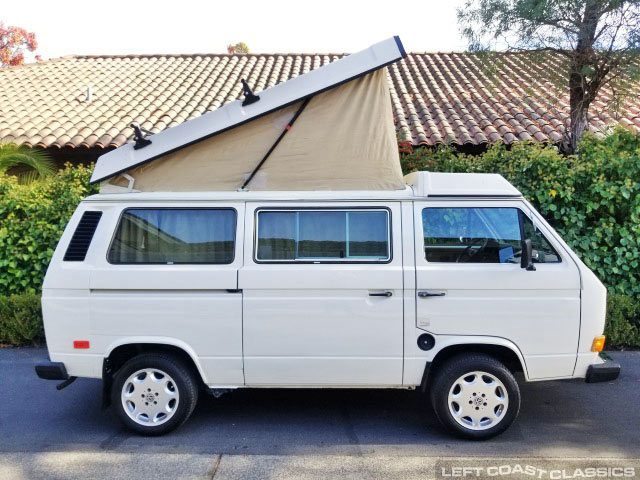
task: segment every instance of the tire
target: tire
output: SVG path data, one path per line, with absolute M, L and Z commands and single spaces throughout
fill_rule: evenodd
M 198 397 L 198 384 L 194 375 L 183 361 L 170 354 L 160 353 L 144 353 L 130 359 L 118 370 L 114 376 L 111 394 L 111 401 L 114 412 L 127 428 L 143 435 L 151 436 L 164 434 L 181 426 L 191 415 L 196 405 Z
M 518 385 L 512 373 L 500 362 L 491 356 L 479 353 L 456 356 L 446 361 L 436 372 L 430 391 L 432 406 L 440 422 L 450 431 L 460 437 L 478 440 L 488 439 L 505 431 L 517 417 L 520 406 L 520 393 Z

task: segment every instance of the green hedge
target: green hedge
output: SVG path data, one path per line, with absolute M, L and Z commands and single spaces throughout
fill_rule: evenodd
M 640 294 L 640 135 L 621 129 L 603 139 L 587 136 L 582 143 L 579 156 L 562 156 L 555 147 L 532 143 L 519 143 L 509 147 L 500 144 L 492 146 L 483 155 L 463 155 L 450 148 L 420 149 L 401 157 L 404 173 L 417 170 L 500 173 L 522 191 L 588 265 L 594 270 L 609 289 L 607 332 L 609 347 L 640 347 L 640 303 L 636 299 Z M 68 165 L 51 179 L 20 186 L 14 177 L 0 174 L 0 343 L 22 344 L 41 341 L 42 336 L 38 294 L 50 258 L 67 221 L 82 198 L 96 192 L 88 183 L 92 167 L 72 167 Z M 28 295 L 12 295 L 24 292 Z
M 0 344 L 19 345 L 38 345 L 44 343 L 44 332 L 42 318 L 40 299 L 40 295 L 32 293 L 24 293 L 7 296 L 0 296 Z
M 555 147 L 532 143 L 517 143 L 508 148 L 502 144 L 496 144 L 480 155 L 465 155 L 448 148 L 418 150 L 401 158 L 405 173 L 417 170 L 452 172 L 476 172 L 499 173 L 516 186 L 553 226 L 578 255 L 599 277 L 611 292 L 633 295 L 640 295 L 640 136 L 622 128 L 602 140 L 587 134 L 581 145 L 579 156 L 562 156 Z
M 401 157 L 404 173 L 420 170 L 447 172 L 468 172 L 499 173 L 516 186 L 553 226 L 587 265 L 594 271 L 609 290 L 606 327 L 607 347 L 617 348 L 626 347 L 640 348 L 640 303 L 637 299 L 640 294 L 640 135 L 620 128 L 604 139 L 599 139 L 592 135 L 586 135 L 581 145 L 579 155 L 563 156 L 555 147 L 537 143 L 518 143 L 508 147 L 502 144 L 493 145 L 485 153 L 478 155 L 466 155 L 446 147 L 434 149 L 423 148 Z
M 607 348 L 640 348 L 640 302 L 629 296 L 618 294 L 612 294 L 608 296 L 607 307 L 607 317 L 605 330 L 605 334 L 607 338 L 606 344 Z
M 68 164 L 64 169 L 48 179 L 24 185 L 19 184 L 16 177 L 0 174 L 0 295 L 27 292 L 35 293 L 39 291 L 51 256 L 68 220 L 82 198 L 97 191 L 95 187 L 90 187 L 89 183 L 92 167 L 72 167 Z

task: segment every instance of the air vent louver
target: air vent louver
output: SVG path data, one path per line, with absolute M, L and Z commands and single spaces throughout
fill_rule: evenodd
M 80 220 L 67 249 L 64 257 L 64 261 L 84 261 L 86 255 L 101 216 L 103 212 L 95 211 L 86 211 Z

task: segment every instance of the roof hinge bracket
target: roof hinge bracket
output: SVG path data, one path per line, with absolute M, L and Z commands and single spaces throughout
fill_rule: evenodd
M 243 87 L 243 92 L 245 96 L 244 101 L 243 99 L 242 105 L 243 107 L 254 103 L 260 100 L 259 96 L 254 94 L 250 88 L 246 80 L 245 79 L 241 79 L 241 80 Z
M 147 146 L 152 143 L 149 139 L 145 138 L 143 132 L 150 134 L 154 133 L 140 127 L 136 124 L 131 124 L 131 126 L 134 130 L 134 142 L 135 140 L 134 149 L 137 150 Z

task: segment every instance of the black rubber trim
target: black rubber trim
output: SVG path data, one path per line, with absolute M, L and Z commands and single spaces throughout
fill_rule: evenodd
M 426 362 L 425 367 L 422 378 L 420 388 L 420 390 L 423 394 L 426 393 L 430 377 L 429 376 L 432 364 L 432 362 Z
M 113 366 L 108 358 L 103 359 L 102 377 L 103 381 L 102 398 L 102 409 L 110 408 L 111 402 L 111 393 L 113 380 L 113 376 L 115 372 Z
M 272 260 L 261 260 L 257 258 L 257 229 L 254 227 L 253 238 L 254 243 L 253 254 L 253 260 L 255 264 L 357 264 L 378 264 L 380 265 L 393 263 L 393 234 L 392 213 L 390 208 L 385 206 L 347 207 L 342 206 L 330 207 L 308 207 L 302 206 L 286 207 L 276 207 L 258 206 L 254 212 L 254 226 L 257 225 L 258 214 L 262 211 L 304 211 L 323 210 L 348 211 L 371 210 L 383 210 L 387 212 L 389 229 L 389 259 L 382 261 L 361 261 L 339 260 L 311 260 L 307 261 L 301 260 L 288 260 L 284 261 Z
M 116 176 L 133 168 L 150 162 L 162 157 L 180 150 L 194 144 L 250 122 L 256 120 L 273 112 L 287 107 L 301 101 L 342 85 L 348 82 L 362 77 L 372 72 L 388 66 L 406 57 L 406 53 L 402 47 L 401 56 L 388 62 L 346 79 L 304 96 L 298 98 L 243 121 L 199 138 L 162 153 L 150 158 L 137 163 L 90 182 L 90 184 L 95 184 Z M 395 41 L 398 44 L 399 38 Z M 402 44 L 397 45 L 400 47 Z
M 395 35 L 394 38 L 395 41 L 402 57 L 402 58 L 406 58 L 407 55 L 403 45 L 399 37 L 400 36 Z
M 49 380 L 68 380 L 69 377 L 66 370 L 65 365 L 61 362 L 47 362 L 35 366 L 35 371 L 38 377 L 42 379 Z
M 613 360 L 607 359 L 603 364 L 593 364 L 588 367 L 585 383 L 595 383 L 616 380 L 621 372 L 621 367 L 619 363 Z

